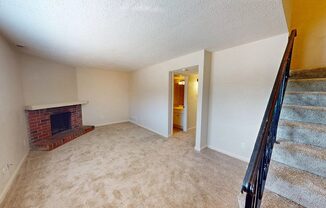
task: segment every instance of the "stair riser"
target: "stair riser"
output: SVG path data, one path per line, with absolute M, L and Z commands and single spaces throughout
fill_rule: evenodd
M 314 106 L 317 106 L 326 107 L 326 95 L 322 94 L 286 94 L 283 102 L 284 104 L 293 105 Z
M 277 132 L 277 137 L 280 138 L 288 140 L 294 142 L 302 144 L 307 144 L 316 146 L 326 148 L 326 133 L 322 131 L 315 130 L 308 128 L 302 128 L 295 126 L 293 126 L 279 125 Z
M 289 107 L 283 106 L 281 114 L 281 119 L 283 119 L 293 121 L 306 122 L 315 123 L 326 124 L 326 112 L 325 110 L 311 109 L 301 108 L 293 107 Z
M 266 188 L 280 195 L 293 201 L 306 207 L 323 208 L 325 208 L 326 200 L 324 196 L 317 195 L 313 195 L 315 194 L 309 192 L 309 188 L 302 188 L 299 186 L 294 185 L 287 182 L 288 181 L 280 180 L 279 180 L 275 178 L 272 180 L 268 180 L 266 184 Z
M 277 161 L 290 166 L 293 167 L 312 173 L 323 177 L 326 177 L 326 161 L 319 158 L 312 157 L 306 154 L 298 152 L 292 152 L 288 150 L 285 148 L 281 148 L 280 145 L 276 145 L 273 151 L 273 157 L 272 157 L 274 161 Z
M 322 78 L 326 77 L 326 70 L 325 68 L 321 68 L 319 69 L 302 70 L 294 70 L 290 72 L 291 76 L 291 78 L 299 78 L 297 79 L 303 78 L 307 79 L 308 78 Z
M 326 80 L 313 80 L 299 81 L 295 81 L 291 80 L 293 81 L 289 81 L 287 87 L 287 91 L 318 91 L 325 92 L 326 90 Z

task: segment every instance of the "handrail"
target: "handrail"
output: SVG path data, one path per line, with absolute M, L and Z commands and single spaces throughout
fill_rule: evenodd
M 241 190 L 241 193 L 246 192 L 245 208 L 253 208 L 260 207 L 269 166 L 273 148 L 276 138 L 277 128 L 285 91 L 287 85 L 287 81 L 289 77 L 294 40 L 297 34 L 297 30 L 292 30 L 288 40 L 287 46 L 282 59 L 279 69 L 269 100 L 260 128 L 250 160 L 243 182 Z

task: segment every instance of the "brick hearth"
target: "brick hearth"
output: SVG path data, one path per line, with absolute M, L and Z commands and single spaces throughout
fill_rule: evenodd
M 94 129 L 94 126 L 84 126 L 79 128 L 60 133 L 52 137 L 52 138 L 40 140 L 35 142 L 32 144 L 32 148 L 35 150 L 42 150 L 47 151 L 52 150 L 68 142 L 77 138 L 78 137 L 91 131 Z
M 67 106 L 63 107 L 51 108 L 36 110 L 28 110 L 27 112 L 29 127 L 30 142 L 32 149 L 41 150 L 51 150 L 68 142 L 94 129 L 94 126 L 82 126 L 82 116 L 81 105 L 74 105 L 72 106 Z M 52 135 L 51 126 L 51 115 L 66 112 L 71 112 L 71 129 L 54 135 Z

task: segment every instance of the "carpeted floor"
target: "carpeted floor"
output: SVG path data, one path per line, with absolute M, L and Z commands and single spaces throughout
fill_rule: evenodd
M 208 149 L 200 153 L 194 152 L 194 132 L 186 133 L 180 132 L 167 139 L 130 123 L 122 123 L 98 128 L 87 134 L 50 152 L 31 152 L 21 170 L 17 179 L 1 207 L 10 208 L 62 208 L 89 207 L 93 208 L 102 207 L 114 207 L 139 208 L 143 207 L 156 208 L 165 208 L 218 207 L 225 208 L 238 206 L 237 199 L 246 165 L 245 163 Z

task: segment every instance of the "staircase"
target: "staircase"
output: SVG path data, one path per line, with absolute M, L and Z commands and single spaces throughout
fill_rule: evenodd
M 262 202 L 262 207 L 291 207 L 326 208 L 326 69 L 315 69 L 313 70 L 303 70 L 291 72 L 283 103 L 277 136 L 277 142 L 274 146 L 272 156 L 272 160 L 269 170 Z

